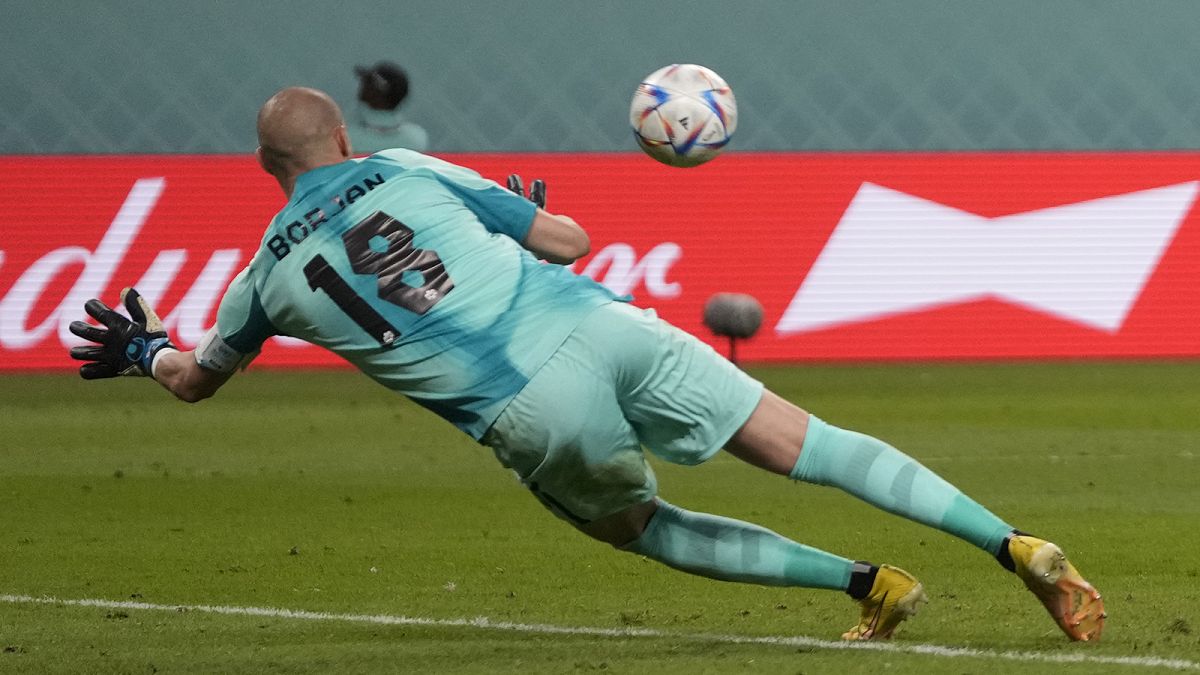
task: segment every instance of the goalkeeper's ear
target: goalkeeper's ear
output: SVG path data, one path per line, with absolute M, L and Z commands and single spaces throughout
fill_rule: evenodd
M 131 287 L 126 287 L 121 292 L 121 299 L 132 320 L 141 324 L 147 332 L 164 332 L 163 324 L 154 310 L 139 292 Z

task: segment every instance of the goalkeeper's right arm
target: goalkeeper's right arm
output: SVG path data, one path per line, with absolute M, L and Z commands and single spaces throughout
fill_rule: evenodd
M 525 192 L 523 182 L 518 174 L 509 174 L 506 183 L 509 190 L 532 201 L 538 208 L 533 222 L 529 231 L 521 245 L 532 252 L 541 259 L 558 264 L 569 264 L 582 257 L 590 251 L 590 239 L 584 230 L 570 217 L 563 215 L 555 215 L 545 211 L 546 197 L 546 183 L 539 179 L 532 182 L 527 196 Z
M 590 240 L 584 229 L 568 216 L 550 214 L 539 208 L 536 214 L 532 225 L 525 239 L 521 244 L 540 258 L 552 263 L 563 264 L 571 263 L 587 254 L 590 250 Z

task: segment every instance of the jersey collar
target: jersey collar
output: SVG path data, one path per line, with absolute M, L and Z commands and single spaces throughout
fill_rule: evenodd
M 339 163 L 321 166 L 303 173 L 296 178 L 293 193 L 293 197 L 306 193 L 327 182 L 346 171 L 350 167 L 358 162 L 354 158 Z

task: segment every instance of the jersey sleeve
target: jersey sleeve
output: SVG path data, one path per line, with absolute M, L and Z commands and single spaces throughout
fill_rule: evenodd
M 247 267 L 232 280 L 218 307 L 216 331 L 221 341 L 230 348 L 243 355 L 253 354 L 259 350 L 264 341 L 279 333 L 268 317 L 261 303 L 260 296 L 254 283 L 251 268 Z
M 506 235 L 520 243 L 527 237 L 535 216 L 537 207 L 530 201 L 489 180 L 478 178 L 478 185 L 463 184 L 456 181 L 444 181 L 455 194 L 470 208 L 489 231 Z
M 484 177 L 473 170 L 427 155 L 403 149 L 392 149 L 375 153 L 370 159 L 379 158 L 392 161 L 409 168 L 428 170 L 443 185 L 462 201 L 477 217 L 488 231 L 506 235 L 520 243 L 527 237 L 537 211 L 537 206 L 527 199 Z

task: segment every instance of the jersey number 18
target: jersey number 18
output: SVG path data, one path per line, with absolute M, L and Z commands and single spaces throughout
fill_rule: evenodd
M 455 287 L 441 260 L 434 251 L 414 248 L 414 231 L 394 218 L 382 212 L 375 212 L 346 231 L 341 237 L 354 273 L 377 276 L 378 298 L 419 315 L 425 314 Z M 303 271 L 312 291 L 323 290 L 346 315 L 386 347 L 400 337 L 400 331 L 353 290 L 350 286 L 323 256 L 318 254 L 306 264 Z M 403 280 L 407 272 L 421 275 L 421 284 L 415 287 Z M 379 252 L 369 245 L 376 236 L 386 241 L 386 251 Z

